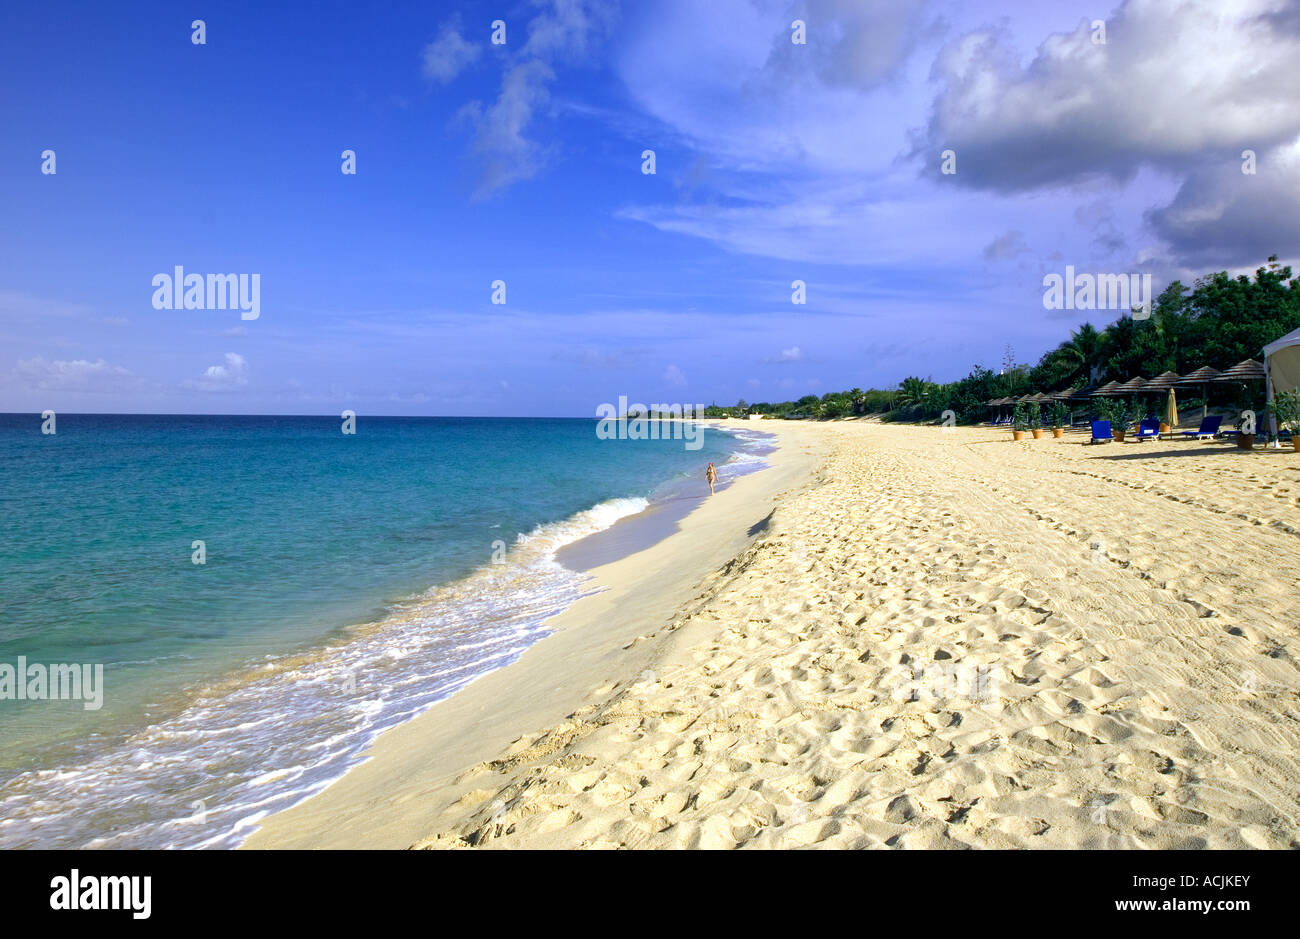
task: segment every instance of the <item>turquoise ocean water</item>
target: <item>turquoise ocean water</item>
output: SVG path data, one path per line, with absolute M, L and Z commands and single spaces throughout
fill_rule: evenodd
M 701 449 L 688 451 L 681 440 L 599 440 L 592 420 L 415 418 L 359 418 L 356 435 L 344 435 L 336 418 L 59 415 L 55 435 L 43 435 L 35 415 L 0 415 L 0 663 L 104 665 L 104 706 L 88 711 L 82 701 L 0 700 L 0 847 L 185 847 L 238 845 L 264 815 L 287 807 L 338 778 L 377 734 L 513 658 L 547 632 L 542 622 L 590 589 L 589 578 L 559 565 L 556 550 L 699 483 L 708 460 L 721 465 L 723 478 L 761 465 L 761 435 L 705 430 Z M 194 564 L 194 541 L 204 541 L 205 563 Z

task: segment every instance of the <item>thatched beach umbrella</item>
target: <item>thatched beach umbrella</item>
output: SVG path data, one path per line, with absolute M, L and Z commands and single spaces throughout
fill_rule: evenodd
M 1046 404 L 1052 400 L 1052 396 L 1043 392 L 1037 392 L 1028 398 L 1030 402 L 1038 403 L 1041 406 Z
M 1086 398 L 1090 396 L 1091 390 L 1087 389 L 1071 388 L 1067 388 L 1056 393 L 1053 397 L 1067 404 L 1069 408 L 1069 422 L 1072 426 L 1074 422 L 1074 405 L 1078 400 Z
M 1263 364 L 1253 359 L 1247 359 L 1222 372 L 1211 380 L 1215 382 L 1243 382 L 1253 380 L 1263 380 L 1265 376 Z
M 1178 374 L 1172 371 L 1167 371 L 1147 381 L 1146 386 L 1146 391 L 1162 391 L 1171 388 L 1179 379 Z
M 1221 373 L 1217 370 L 1208 366 L 1204 366 L 1180 378 L 1174 383 L 1176 387 L 1194 386 L 1199 385 L 1202 391 L 1203 405 L 1201 420 L 1204 421 L 1208 413 L 1208 382 L 1212 381 Z
M 1117 393 L 1127 396 L 1134 396 L 1146 390 L 1147 384 L 1147 380 L 1141 376 L 1137 376 L 1124 383 L 1117 389 Z M 1143 419 L 1146 415 L 1137 414 L 1135 419 L 1139 420 Z M 1136 400 L 1132 403 L 1136 406 Z
M 1252 359 L 1247 359 L 1222 372 L 1211 381 L 1218 383 L 1236 382 L 1243 383 L 1250 381 L 1265 381 L 1266 373 L 1262 363 Z

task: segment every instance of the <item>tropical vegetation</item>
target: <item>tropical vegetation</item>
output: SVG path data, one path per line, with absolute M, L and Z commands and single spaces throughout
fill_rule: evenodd
M 1174 280 L 1157 296 L 1147 319 L 1126 314 L 1100 330 L 1086 321 L 1035 364 L 1017 363 L 1009 345 L 998 372 L 977 363 L 966 377 L 945 384 L 909 375 L 893 390 L 861 389 L 805 396 L 795 401 L 750 404 L 742 401 L 733 407 L 706 407 L 706 416 L 760 414 L 771 417 L 824 419 L 875 414 L 888 421 L 936 420 L 951 410 L 960 424 L 986 420 L 989 400 L 1129 379 L 1139 375 L 1150 378 L 1168 371 L 1184 375 L 1205 365 L 1222 371 L 1244 360 L 1261 358 L 1263 345 L 1300 326 L 1300 280 L 1274 256 L 1251 276 L 1219 272 L 1197 279 L 1191 287 Z M 1210 384 L 1208 403 L 1263 410 L 1262 382 Z M 1200 406 L 1200 399 L 1179 399 L 1184 406 Z M 1089 407 L 1095 412 L 1107 399 L 1093 399 Z M 1154 400 L 1142 406 L 1155 408 Z

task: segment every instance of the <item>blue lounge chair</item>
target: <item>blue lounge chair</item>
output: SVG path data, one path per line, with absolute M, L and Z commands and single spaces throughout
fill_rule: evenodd
M 1091 444 L 1103 442 L 1108 442 L 1114 439 L 1109 421 L 1105 420 L 1093 420 L 1091 423 L 1091 430 L 1092 436 L 1089 442 Z
M 1148 439 L 1159 439 L 1160 433 L 1160 423 L 1158 419 L 1145 419 L 1140 422 L 1135 439 L 1142 441 Z
M 1202 419 L 1199 428 L 1195 431 L 1179 431 L 1182 436 L 1198 439 L 1211 439 L 1218 434 L 1222 418 L 1221 416 L 1209 416 Z

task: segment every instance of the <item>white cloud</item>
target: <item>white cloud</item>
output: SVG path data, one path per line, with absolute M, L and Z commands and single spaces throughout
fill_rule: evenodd
M 700 4 L 694 0 L 668 0 L 643 9 L 641 17 L 627 29 L 617 70 L 636 104 L 723 169 L 769 172 L 797 168 L 807 171 L 849 173 L 879 169 L 894 159 L 906 143 L 900 116 L 922 114 L 930 96 L 923 73 L 899 81 L 933 32 L 926 24 L 929 5 L 911 0 L 880 0 L 871 4 L 841 0 L 814 0 L 796 5 L 769 1 Z M 807 45 L 792 44 L 790 24 L 795 15 L 808 22 Z
M 797 362 L 802 359 L 802 352 L 798 346 L 793 346 L 789 348 L 784 349 L 777 355 L 768 359 L 767 362 L 771 364 L 781 364 Z
M 121 392 L 138 383 L 139 379 L 123 367 L 111 365 L 104 360 L 50 360 L 38 357 L 17 362 L 15 375 L 20 384 L 31 390 L 100 393 Z
M 672 387 L 684 387 L 687 383 L 686 377 L 683 371 L 675 364 L 669 364 L 665 370 L 662 377 L 663 381 Z
M 490 106 L 478 101 L 470 101 L 458 111 L 458 119 L 474 128 L 474 151 L 483 162 L 483 170 L 475 195 L 482 196 L 536 175 L 549 158 L 553 148 L 530 134 L 537 113 L 550 102 L 550 86 L 556 76 L 553 66 L 564 52 L 570 62 L 584 58 L 597 37 L 608 27 L 611 9 L 598 2 L 588 3 L 583 0 L 552 0 L 530 23 L 527 40 L 523 45 L 518 58 L 504 73 L 497 99 Z
M 246 359 L 238 353 L 228 352 L 224 358 L 224 364 L 210 365 L 199 379 L 186 382 L 185 386 L 196 390 L 216 392 L 233 391 L 248 385 L 248 368 Z
M 1009 223 L 1029 230 L 1040 213 L 1030 199 L 989 200 L 984 194 L 916 182 L 897 173 L 845 181 L 835 177 L 751 186 L 732 182 L 726 204 L 707 202 L 628 206 L 618 212 L 619 217 L 648 223 L 664 231 L 705 238 L 737 252 L 792 261 L 888 267 L 911 264 L 932 266 L 936 257 L 953 262 L 979 257 L 979 249 L 1006 231 Z
M 1182 170 L 1208 152 L 1274 147 L 1300 134 L 1300 110 L 1295 103 L 1295 88 L 1300 85 L 1300 35 L 1268 26 L 1264 16 L 1290 8 L 1294 0 L 1126 0 L 1106 23 L 1106 43 L 1095 43 L 1088 19 L 1081 19 L 1071 32 L 1048 35 L 1032 61 L 1022 66 L 1008 34 L 988 28 L 968 33 L 946 47 L 935 64 L 934 75 L 945 87 L 935 101 L 923 149 L 934 170 L 944 148 L 957 152 L 956 184 L 1007 191 L 1067 183 L 1098 176 L 1127 181 L 1144 163 Z
M 471 43 L 465 40 L 454 25 L 447 25 L 443 30 L 439 37 L 425 46 L 422 55 L 422 72 L 424 76 L 436 82 L 447 83 L 453 80 L 466 68 L 475 62 L 482 52 L 482 45 Z
M 476 194 L 483 195 L 537 175 L 546 160 L 549 149 L 528 136 L 526 132 L 536 109 L 549 99 L 546 85 L 555 77 L 550 67 L 540 60 L 531 60 L 508 70 L 503 78 L 498 99 L 487 109 L 478 101 L 469 102 L 459 111 L 458 118 L 475 127 L 474 151 L 483 160 L 483 168 Z

